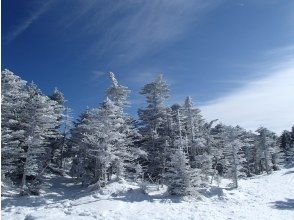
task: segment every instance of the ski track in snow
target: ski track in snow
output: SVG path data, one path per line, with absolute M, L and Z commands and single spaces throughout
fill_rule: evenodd
M 92 191 L 73 184 L 69 177 L 61 177 L 53 176 L 48 178 L 51 183 L 45 191 L 48 193 L 38 197 L 23 197 L 13 196 L 9 197 L 5 196 L 2 197 L 2 219 L 24 220 L 31 220 L 38 219 L 47 220 L 110 219 L 108 220 L 116 219 L 129 220 L 144 219 L 148 220 L 153 219 L 171 220 L 188 219 L 201 219 L 205 220 L 214 219 L 274 219 L 285 220 L 294 219 L 294 168 L 277 171 L 270 175 L 263 175 L 244 180 L 239 181 L 240 188 L 231 190 L 225 188 L 222 195 L 216 193 L 210 197 L 204 197 L 200 200 L 192 198 L 183 198 L 166 196 L 163 189 L 153 191 L 148 194 L 144 194 L 136 184 L 125 182 L 118 183 L 116 182 L 110 183 L 105 189 L 101 190 Z

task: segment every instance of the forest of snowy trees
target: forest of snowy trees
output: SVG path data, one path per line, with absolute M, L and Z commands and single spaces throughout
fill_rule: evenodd
M 138 110 L 138 121 L 127 114 L 125 109 L 132 104 L 127 100 L 131 91 L 125 86 L 120 85 L 113 73 L 109 73 L 110 84 L 105 94 L 105 100 L 98 106 L 94 108 L 87 108 L 75 121 L 71 115 L 71 109 L 66 105 L 66 101 L 61 91 L 56 88 L 51 95 L 46 95 L 33 83 L 28 83 L 15 74 L 8 70 L 3 70 L 1 76 L 2 105 L 1 116 L 1 135 L 2 183 L 19 189 L 21 195 L 39 194 L 44 180 L 43 175 L 48 172 L 55 172 L 60 175 L 69 174 L 77 184 L 88 186 L 94 184 L 100 187 L 107 185 L 109 181 L 125 179 L 140 182 L 150 182 L 167 185 L 169 193 L 173 195 L 193 195 L 210 186 L 212 181 L 223 178 L 230 179 L 233 187 L 238 187 L 238 179 L 275 171 L 281 166 L 293 164 L 294 154 L 294 127 L 289 131 L 284 131 L 280 136 L 262 126 L 255 131 L 249 131 L 239 126 L 234 127 L 213 121 L 207 121 L 202 117 L 201 112 L 189 96 L 181 103 L 176 103 L 171 106 L 164 104 L 170 95 L 169 87 L 161 74 L 142 88 L 140 94 L 147 100 L 144 108 Z

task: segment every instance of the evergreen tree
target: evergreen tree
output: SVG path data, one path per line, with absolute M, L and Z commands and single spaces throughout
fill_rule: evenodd
M 146 109 L 139 109 L 138 113 L 140 119 L 142 123 L 140 129 L 140 133 L 143 137 L 142 144 L 146 150 L 148 154 L 148 162 L 147 160 L 148 172 L 149 174 L 156 179 L 160 178 L 164 172 L 165 150 L 167 146 L 166 139 L 166 115 L 167 111 L 164 105 L 165 100 L 169 97 L 169 90 L 167 84 L 164 80 L 162 75 L 159 75 L 154 81 L 145 85 L 142 89 L 140 93 L 146 97 L 147 105 Z
M 269 174 L 274 168 L 274 170 L 278 169 L 279 155 L 279 151 L 277 148 L 277 139 L 274 133 L 263 127 L 259 127 L 261 128 L 257 129 L 258 134 L 259 134 L 257 138 L 255 155 L 256 161 L 255 161 L 258 174 L 259 172 L 265 171 Z
M 255 143 L 257 136 L 257 135 L 253 133 L 242 128 L 240 131 L 240 137 L 241 141 L 243 144 L 242 150 L 244 154 L 245 160 L 243 164 L 244 171 L 248 177 L 250 177 L 256 173 L 255 170 L 254 152 L 255 148 Z
M 66 158 L 70 158 L 70 144 L 71 130 L 73 126 L 72 112 L 70 108 L 68 107 L 66 107 L 64 112 L 62 115 L 62 136 L 60 140 L 60 155 L 59 166 L 60 168 L 64 168 L 65 164 L 64 161 Z
M 182 111 L 183 116 L 184 120 L 184 128 L 183 132 L 187 138 L 186 143 L 188 149 L 188 153 L 190 160 L 191 167 L 194 168 L 200 169 L 201 178 L 203 183 L 208 182 L 208 176 L 212 175 L 213 171 L 212 170 L 212 154 L 211 156 L 212 139 L 210 133 L 210 127 L 209 123 L 206 123 L 201 114 L 199 109 L 195 107 L 192 101 L 191 97 L 187 97 L 183 106 Z
M 73 135 L 77 144 L 79 149 L 73 163 L 71 171 L 72 175 L 77 177 L 85 185 L 87 185 L 99 182 L 103 185 L 111 178 L 112 174 L 115 174 L 118 179 L 124 178 L 126 174 L 125 171 L 128 166 L 128 162 L 134 158 L 133 151 L 129 151 L 128 147 L 132 144 L 126 141 L 128 140 L 126 135 L 130 132 L 125 130 L 125 119 L 119 114 L 120 108 L 116 105 L 109 98 L 98 108 L 90 110 L 82 116 L 84 117 L 76 127 L 74 132 L 77 136 Z
M 118 153 L 121 152 L 121 159 L 122 159 L 121 163 L 124 168 L 128 174 L 128 176 L 135 175 L 143 175 L 137 173 L 139 169 L 134 169 L 142 166 L 139 163 L 139 159 L 146 156 L 146 152 L 141 149 L 136 143 L 139 141 L 140 135 L 138 131 L 134 125 L 134 121 L 129 115 L 124 112 L 125 107 L 129 106 L 128 96 L 129 98 L 130 91 L 127 87 L 120 85 L 113 72 L 109 72 L 109 77 L 111 81 L 111 86 L 107 90 L 106 95 L 113 103 L 117 108 L 116 114 L 118 119 L 119 117 L 121 121 L 121 126 L 116 128 L 119 133 L 120 133 L 123 140 L 116 150 Z
M 236 127 L 227 127 L 228 142 L 225 144 L 224 151 L 224 157 L 226 168 L 226 176 L 233 179 L 233 183 L 235 188 L 239 187 L 238 186 L 238 178 L 243 177 L 245 176 L 244 169 L 243 165 L 246 160 L 243 152 L 242 149 L 244 145 L 242 142 L 240 135 L 240 130 Z
M 292 131 L 283 131 L 282 135 L 280 136 L 279 141 L 280 147 L 283 152 L 284 162 L 285 160 L 286 165 L 291 165 L 294 161 L 294 125 L 292 128 Z
M 37 184 L 41 175 L 42 175 L 45 164 L 47 162 L 45 157 L 48 153 L 48 142 L 49 138 L 54 138 L 55 134 L 52 129 L 58 125 L 58 114 L 56 114 L 55 109 L 56 102 L 51 100 L 46 96 L 42 94 L 35 84 L 31 84 L 28 89 L 29 97 L 22 115 L 23 120 L 25 128 L 25 152 L 23 156 L 23 170 L 21 188 L 21 194 L 26 193 L 27 186 L 31 192 L 38 191 Z M 30 183 L 27 183 L 27 177 L 34 177 Z
M 168 186 L 168 192 L 172 195 L 179 195 L 183 196 L 186 195 L 195 194 L 197 187 L 199 183 L 197 182 L 198 178 L 198 174 L 197 169 L 192 169 L 189 164 L 189 161 L 183 149 L 179 148 L 178 148 L 171 157 L 170 161 L 167 165 L 167 173 L 166 171 L 165 176 Z
M 74 127 L 71 131 L 71 136 L 70 147 L 69 151 L 71 156 L 73 157 L 72 161 L 72 165 L 70 171 L 70 175 L 74 177 L 79 181 L 82 181 L 85 170 L 86 155 L 86 151 L 89 146 L 85 143 L 84 139 L 84 135 L 89 131 L 88 127 L 91 121 L 92 115 L 92 114 L 91 110 L 87 108 L 85 112 L 82 113 L 77 121 L 76 123 L 75 121 Z
M 52 129 L 52 133 L 54 133 L 53 137 L 49 139 L 49 143 L 51 150 L 51 158 L 52 162 L 60 167 L 61 167 L 61 158 L 63 157 L 62 152 L 63 145 L 62 140 L 63 142 L 63 136 L 61 132 L 61 128 L 63 121 L 63 113 L 65 110 L 65 105 L 64 107 L 65 101 L 64 96 L 61 91 L 60 91 L 56 88 L 55 88 L 52 95 L 50 97 L 51 100 L 55 101 L 54 110 L 55 114 L 58 115 L 57 122 L 56 126 Z
M 211 130 L 211 132 L 210 132 L 213 138 L 213 143 L 211 151 L 212 152 L 213 160 L 213 168 L 217 170 L 217 173 L 221 176 L 223 176 L 227 169 L 226 164 L 225 157 L 225 153 L 224 153 L 226 145 L 230 142 L 228 134 L 228 126 L 227 126 L 223 124 L 218 124 L 213 128 Z
M 126 87 L 119 84 L 116 78 L 115 77 L 114 73 L 110 72 L 109 73 L 109 77 L 111 81 L 111 86 L 108 88 L 106 93 L 108 98 L 114 102 L 114 104 L 118 106 L 121 110 L 129 104 L 128 98 L 131 91 Z
M 1 154 L 2 176 L 12 178 L 17 180 L 19 175 L 21 174 L 21 168 L 20 157 L 24 151 L 22 145 L 25 139 L 25 132 L 22 120 L 22 112 L 24 109 L 28 95 L 26 86 L 26 82 L 19 77 L 15 75 L 9 70 L 5 69 L 5 70 L 1 72 L 1 90 L 2 94 L 1 113 Z

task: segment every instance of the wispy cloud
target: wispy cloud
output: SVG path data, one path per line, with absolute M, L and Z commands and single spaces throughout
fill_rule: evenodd
M 152 81 L 160 73 L 155 71 L 141 71 L 141 72 L 134 74 L 130 75 L 132 76 L 127 76 L 125 79 L 126 82 L 130 83 L 134 83 L 141 86 L 147 83 Z
M 143 56 L 148 53 L 148 55 L 152 54 L 169 44 L 176 41 L 185 35 L 185 33 L 199 23 L 201 17 L 221 2 L 221 0 L 189 0 L 185 1 L 179 0 L 150 0 L 152 1 L 136 0 L 100 1 L 93 4 L 92 1 L 86 0 L 84 4 L 91 7 L 82 7 L 82 12 L 77 16 L 76 12 L 71 13 L 71 18 L 63 20 L 62 26 L 68 26 L 68 24 L 63 22 L 69 20 L 79 23 L 80 31 L 80 37 L 89 36 L 96 39 L 89 44 L 89 53 L 105 58 L 109 52 L 112 56 L 111 62 L 106 68 L 116 63 L 126 63 Z M 73 26 L 74 22 L 70 22 L 70 25 Z M 114 52 L 117 55 L 113 57 Z
M 50 1 L 47 1 L 42 3 L 40 7 L 36 10 L 32 12 L 29 16 L 20 23 L 12 28 L 10 32 L 5 36 L 4 37 L 4 41 L 5 43 L 9 43 L 15 39 L 29 28 L 32 24 L 38 20 L 41 15 L 42 15 L 51 7 L 54 0 Z
M 274 62 L 273 61 L 262 64 L 264 70 L 255 74 L 263 76 L 247 83 L 239 89 L 225 96 L 212 101 L 201 107 L 203 113 L 207 118 L 212 119 L 218 117 L 222 122 L 233 125 L 237 125 L 238 124 L 248 129 L 254 130 L 259 126 L 265 126 L 277 132 L 280 132 L 285 129 L 289 129 L 294 123 L 294 115 L 293 113 L 294 105 L 294 46 L 283 47 L 271 51 L 266 54 L 279 55 L 280 58 Z
M 92 74 L 94 78 L 99 78 L 105 75 L 106 75 L 106 73 L 102 71 L 98 70 L 94 70 L 93 72 L 92 70 Z

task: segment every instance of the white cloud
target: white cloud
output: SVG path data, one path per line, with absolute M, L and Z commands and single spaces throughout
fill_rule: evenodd
M 99 78 L 105 75 L 106 75 L 106 73 L 102 71 L 98 70 L 94 70 L 93 72 L 92 70 L 92 73 L 94 77 L 95 78 Z
M 15 39 L 29 28 L 34 22 L 38 20 L 40 16 L 44 14 L 51 6 L 53 2 L 54 1 L 48 1 L 44 3 L 37 9 L 37 10 L 32 13 L 25 19 L 20 23 L 13 28 L 12 29 L 4 38 L 5 42 L 8 43 L 14 40 Z
M 205 117 L 209 119 L 219 118 L 221 122 L 232 125 L 236 125 L 238 124 L 246 128 L 254 131 L 258 126 L 264 126 L 276 132 L 281 132 L 282 130 L 289 129 L 294 125 L 294 49 L 291 54 L 290 51 L 291 47 L 287 47 L 286 54 L 283 59 L 278 62 L 267 63 L 268 66 L 266 70 L 261 73 L 257 71 L 257 75 L 262 75 L 261 78 L 252 80 L 236 91 L 225 96 L 212 101 L 206 105 L 202 106 L 201 108 Z M 272 50 L 271 53 L 280 54 L 286 49 L 282 48 L 283 49 Z M 264 63 L 261 67 L 265 67 Z
M 220 0 L 215 1 L 209 0 L 189 0 L 185 1 L 177 0 L 163 0 L 143 1 L 140 0 L 136 1 L 118 1 L 114 3 L 111 1 L 106 4 L 103 4 L 96 10 L 89 11 L 93 13 L 92 20 L 87 20 L 83 33 L 90 33 L 99 35 L 99 39 L 91 45 L 91 52 L 97 54 L 103 54 L 109 51 L 117 53 L 116 59 L 111 60 L 114 62 L 128 62 L 140 57 L 149 52 L 153 53 L 166 45 L 175 41 L 180 38 L 198 23 L 201 16 L 221 2 Z M 107 23 L 110 19 L 111 23 Z

